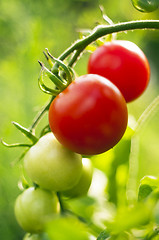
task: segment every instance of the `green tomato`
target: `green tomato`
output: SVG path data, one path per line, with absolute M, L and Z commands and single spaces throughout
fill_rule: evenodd
M 15 215 L 18 222 L 21 227 L 26 231 L 32 233 L 37 233 L 43 231 L 44 225 L 47 220 L 54 214 L 57 214 L 59 211 L 59 204 L 58 199 L 55 193 L 50 192 L 50 191 L 39 188 L 37 188 L 31 187 L 27 189 L 21 194 L 20 194 L 16 200 L 15 205 Z
M 42 240 L 41 236 L 38 234 L 32 234 L 28 233 L 24 236 L 23 240 Z
M 26 172 L 33 182 L 37 184 L 42 188 L 55 191 L 62 191 L 71 188 L 78 182 L 82 172 L 82 159 L 81 155 L 73 152 L 66 148 L 58 142 L 52 133 L 49 133 L 44 136 L 32 147 L 30 149 L 25 156 L 24 161 L 24 168 Z
M 134 7 L 138 10 L 142 12 L 151 12 L 156 10 L 159 6 L 159 0 L 132 0 L 132 3 Z
M 63 192 L 64 195 L 70 198 L 80 197 L 87 194 L 88 191 L 91 184 L 93 173 L 93 167 L 91 162 L 90 159 L 86 158 L 83 158 L 82 161 L 83 168 L 81 177 L 80 178 L 77 184 L 72 188 L 68 190 Z

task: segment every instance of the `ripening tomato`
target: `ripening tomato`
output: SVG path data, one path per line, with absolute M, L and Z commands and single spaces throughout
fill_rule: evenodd
M 117 87 L 108 80 L 98 75 L 92 74 L 88 74 L 78 78 L 74 81 L 62 92 L 54 99 L 50 106 L 49 113 L 49 123 L 52 131 L 61 144 L 75 152 L 85 155 L 92 155 L 104 152 L 111 148 L 120 140 L 124 133 L 127 125 L 128 112 L 125 100 Z
M 48 133 L 39 139 L 39 140 L 35 145 L 31 147 L 27 153 L 24 158 L 24 168 L 27 174 L 33 182 L 37 184 L 42 188 L 54 191 L 63 191 L 73 187 L 78 181 L 81 175 L 82 171 L 82 157 L 78 154 L 71 151 L 58 142 L 56 138 L 54 137 L 53 133 Z
M 146 57 L 140 48 L 135 44 L 129 41 L 116 40 L 108 42 L 96 49 L 91 55 L 88 62 L 88 73 L 94 74 L 98 74 L 108 79 L 117 86 L 122 93 L 127 103 L 134 100 L 140 96 L 144 91 L 149 83 L 150 73 L 150 67 L 148 61 Z
M 57 214 L 59 211 L 59 206 L 58 199 L 55 193 L 53 193 L 49 191 L 38 188 L 35 188 L 31 187 L 27 189 L 21 194 L 20 194 L 16 200 L 15 205 L 15 215 L 18 222 L 21 227 L 26 231 L 32 233 L 37 233 L 43 231 L 45 222 L 46 221 L 54 214 Z
M 78 182 L 74 187 L 64 192 L 62 193 L 69 198 L 73 198 L 80 197 L 86 195 L 88 191 L 92 181 L 93 171 L 93 167 L 90 159 L 86 158 L 83 158 L 82 161 L 83 168 L 82 170 L 82 174 L 79 181 Z

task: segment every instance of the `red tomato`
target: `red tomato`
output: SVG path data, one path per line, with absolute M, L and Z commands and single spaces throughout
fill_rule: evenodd
M 116 85 L 122 93 L 125 98 L 126 102 L 129 102 L 139 97 L 143 93 L 147 86 L 149 81 L 150 75 L 150 69 L 148 61 L 146 57 L 140 48 L 132 42 L 116 40 L 117 41 L 108 42 L 96 49 L 92 54 L 89 59 L 88 66 L 88 73 L 97 74 L 102 76 L 108 79 Z
M 118 88 L 108 80 L 98 75 L 88 74 L 78 78 L 73 82 L 62 92 L 54 99 L 50 106 L 49 113 L 49 119 L 50 127 L 55 136 L 61 144 L 75 152 L 86 155 L 92 155 L 104 152 L 111 148 L 120 140 L 124 133 L 127 125 L 127 120 L 128 116 L 126 102 Z

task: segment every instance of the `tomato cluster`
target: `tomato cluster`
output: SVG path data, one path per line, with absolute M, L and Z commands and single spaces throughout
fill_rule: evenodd
M 66 148 L 58 142 L 51 132 L 43 136 L 39 140 L 35 145 L 31 147 L 27 153 L 24 158 L 24 169 L 26 173 L 30 178 L 36 185 L 36 187 L 30 187 L 23 191 L 24 192 L 17 197 L 15 204 L 15 215 L 18 222 L 21 227 L 27 232 L 33 234 L 31 236 L 27 234 L 24 239 L 40 239 L 39 235 L 35 234 L 43 232 L 46 222 L 52 217 L 59 214 L 60 210 L 60 206 L 58 198 L 55 192 L 59 192 L 63 197 L 68 198 L 80 197 L 87 194 L 92 180 L 93 171 L 93 167 L 90 159 L 82 158 L 82 156 Z
M 63 91 L 55 98 L 50 107 L 49 112 L 49 122 L 51 130 L 59 141 L 65 146 L 75 152 L 86 155 L 90 155 L 99 154 L 108 150 L 117 144 L 123 135 L 126 129 L 128 116 L 126 103 L 137 99 L 145 90 L 149 82 L 150 74 L 150 69 L 148 61 L 146 57 L 140 48 L 132 42 L 127 41 L 113 40 L 115 41 L 107 42 L 96 49 L 91 55 L 88 62 L 88 74 L 78 77 Z
M 78 77 L 63 90 L 52 102 L 49 109 L 49 123 L 51 131 L 42 137 L 29 149 L 24 158 L 24 171 L 37 187 L 30 187 L 23 192 L 17 199 L 15 205 L 15 213 L 17 220 L 22 228 L 29 233 L 33 233 L 32 238 L 27 234 L 24 239 L 39 239 L 38 233 L 43 231 L 46 222 L 53 216 L 59 214 L 60 204 L 58 193 L 66 198 L 71 198 L 80 197 L 87 194 L 92 181 L 93 171 L 93 167 L 90 159 L 81 156 L 93 155 L 102 153 L 112 148 L 120 141 L 126 130 L 128 118 L 127 103 L 137 98 L 143 93 L 147 86 L 149 81 L 150 70 L 148 62 L 142 51 L 133 43 L 126 41 L 113 41 L 106 43 L 95 50 L 90 57 L 88 64 L 88 74 Z

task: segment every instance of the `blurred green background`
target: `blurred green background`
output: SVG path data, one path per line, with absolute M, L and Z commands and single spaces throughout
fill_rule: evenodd
M 42 51 L 47 47 L 53 55 L 57 57 L 74 41 L 79 37 L 78 30 L 82 28 L 93 28 L 99 23 L 104 24 L 99 8 L 99 4 L 103 5 L 106 13 L 115 23 L 123 21 L 142 19 L 159 19 L 159 10 L 152 13 L 146 14 L 141 13 L 134 9 L 130 0 L 57 0 L 22 0 L 0 0 L 0 94 L 1 98 L 0 105 L 0 116 L 1 122 L 0 133 L 0 137 L 9 143 L 26 141 L 24 137 L 19 133 L 10 122 L 15 121 L 26 127 L 30 126 L 37 112 L 47 101 L 50 98 L 39 90 L 37 82 L 40 68 L 37 61 L 39 59 L 44 61 L 44 57 Z M 8 149 L 0 145 L 0 240 L 21 240 L 24 234 L 15 220 L 13 208 L 15 199 L 19 193 L 18 182 L 20 178 L 21 170 L 19 165 L 14 163 L 21 153 L 22 149 Z M 151 66 L 151 81 L 148 88 L 142 97 L 132 103 L 129 104 L 129 112 L 134 118 L 138 119 L 148 104 L 157 96 L 159 88 L 159 31 L 146 31 L 139 30 L 117 34 L 119 39 L 126 39 L 135 42 L 144 51 L 148 58 Z M 144 128 L 140 136 L 139 161 L 139 166 L 138 180 L 146 174 L 159 176 L 159 110 Z M 87 60 L 89 55 L 87 52 L 77 64 L 75 68 L 78 74 L 86 74 Z

